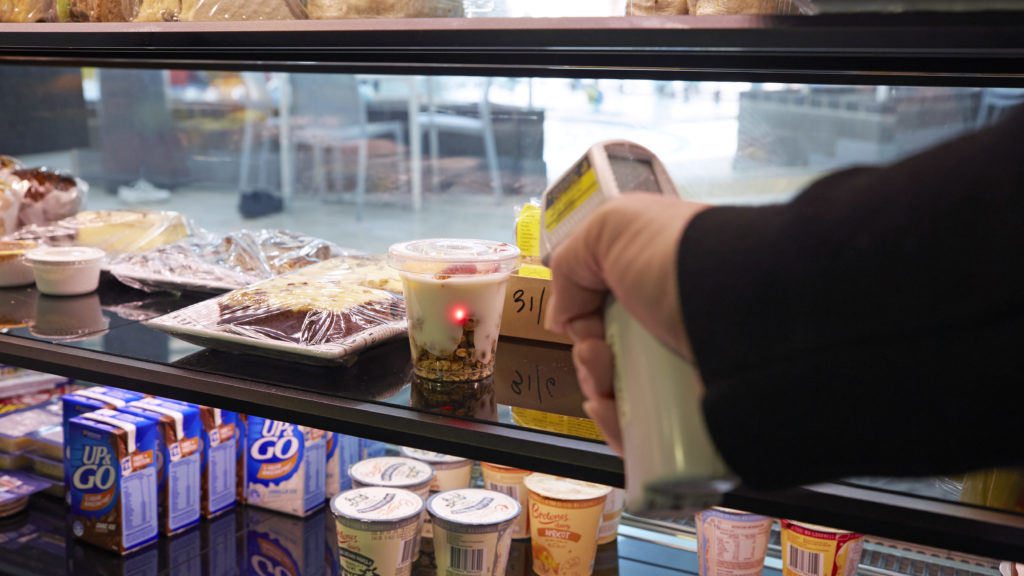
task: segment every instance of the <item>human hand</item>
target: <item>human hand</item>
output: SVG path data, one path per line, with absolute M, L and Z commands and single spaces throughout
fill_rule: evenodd
M 612 384 L 613 369 L 611 352 L 604 339 L 604 304 L 609 292 L 655 337 L 684 358 L 692 360 L 693 356 L 686 332 L 678 293 L 677 254 L 682 235 L 692 218 L 709 206 L 664 196 L 636 193 L 614 198 L 599 209 L 553 255 L 551 266 L 553 274 L 552 295 L 546 314 L 546 326 L 553 331 L 567 334 L 574 343 L 573 358 L 582 392 L 586 398 L 583 409 L 597 423 L 610 447 L 621 455 L 622 446 Z

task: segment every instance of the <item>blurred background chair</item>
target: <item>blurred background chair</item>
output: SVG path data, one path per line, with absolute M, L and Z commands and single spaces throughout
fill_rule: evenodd
M 404 152 L 404 124 L 399 121 L 369 122 L 365 100 L 356 77 L 352 75 L 330 74 L 282 74 L 278 116 L 263 119 L 258 184 L 265 185 L 272 137 L 267 135 L 276 131 L 282 158 L 282 189 L 286 202 L 296 180 L 296 158 L 300 150 L 308 149 L 310 154 L 313 192 L 323 198 L 342 197 L 345 178 L 345 148 L 356 147 L 356 172 L 355 197 L 358 219 L 362 219 L 365 207 L 370 139 L 386 137 L 393 141 L 399 176 L 407 173 Z M 266 77 L 261 73 L 244 73 L 248 93 L 250 110 L 269 111 L 276 107 L 266 87 Z M 240 186 L 243 191 L 247 190 L 259 114 L 249 113 L 243 134 Z M 329 172 L 334 185 L 332 190 L 327 189 Z
M 436 99 L 436 87 L 434 77 L 426 77 L 427 112 L 419 114 L 416 120 L 421 128 L 428 132 L 428 148 L 431 160 L 432 187 L 435 191 L 440 189 L 440 139 L 442 133 L 474 135 L 479 136 L 482 140 L 492 192 L 496 201 L 501 200 L 503 192 L 489 97 L 492 82 L 490 78 L 481 79 L 481 94 L 477 106 L 478 113 L 477 117 L 455 114 L 438 110 Z

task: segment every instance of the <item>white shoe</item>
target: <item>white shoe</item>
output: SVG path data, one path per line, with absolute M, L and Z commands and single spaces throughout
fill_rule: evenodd
M 118 199 L 126 203 L 132 204 L 151 203 L 161 202 L 169 200 L 171 196 L 171 191 L 157 187 L 143 178 L 129 186 L 120 186 L 117 193 Z

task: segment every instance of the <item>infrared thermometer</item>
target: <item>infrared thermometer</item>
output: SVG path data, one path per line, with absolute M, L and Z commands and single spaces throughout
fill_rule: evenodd
M 738 484 L 715 449 L 705 422 L 701 404 L 702 392 L 696 368 L 652 336 L 622 306 L 609 295 L 604 316 L 606 338 L 614 357 L 614 388 L 623 441 L 626 488 L 625 510 L 635 515 L 654 518 L 675 518 L 720 504 L 722 495 Z M 541 258 L 548 265 L 552 253 L 607 200 L 624 193 L 650 193 L 678 197 L 677 190 L 660 160 L 649 150 L 635 143 L 615 140 L 595 144 L 545 192 L 541 201 Z

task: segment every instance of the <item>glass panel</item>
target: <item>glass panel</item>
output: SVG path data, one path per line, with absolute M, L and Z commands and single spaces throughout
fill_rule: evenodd
M 13 155 L 25 166 L 67 170 L 88 182 L 87 210 L 146 209 L 177 212 L 191 223 L 190 234 L 224 248 L 227 235 L 245 229 L 284 229 L 346 248 L 381 254 L 394 242 L 432 236 L 479 237 L 515 243 L 516 208 L 537 197 L 594 143 L 611 139 L 630 139 L 652 150 L 666 166 L 682 196 L 715 204 L 760 204 L 786 201 L 820 175 L 858 163 L 889 163 L 997 120 L 1024 92 L 1005 89 L 728 83 L 671 81 L 288 74 L 284 73 L 0 67 L 5 106 L 0 107 L 0 152 Z M 295 386 L 364 379 L 340 393 L 351 397 L 595 438 L 593 426 L 582 418 L 579 393 L 566 347 L 503 341 L 494 378 L 461 391 L 462 406 L 409 374 L 407 346 L 403 340 L 374 348 L 367 356 L 380 358 L 381 370 L 355 376 L 345 367 L 315 367 L 207 350 L 152 331 L 137 322 L 191 304 L 212 294 L 181 297 L 132 291 L 107 278 L 99 294 L 59 302 L 29 289 L 4 289 L 0 305 L 14 308 L 19 320 L 9 333 L 30 338 L 67 340 L 47 330 L 47 322 L 77 323 L 80 339 L 70 343 L 117 354 Z M 970 478 L 876 486 L 987 505 L 1019 506 L 1017 475 L 993 474 L 988 481 L 1008 488 L 974 491 Z M 75 211 L 45 186 L 40 200 L 24 203 L 54 221 Z M 178 240 L 185 229 L 174 228 L 144 242 L 119 241 L 115 251 L 130 253 Z M 220 289 L 173 266 L 166 269 L 171 279 L 213 292 Z M 86 235 L 66 228 L 50 242 L 86 242 Z M 21 214 L 13 192 L 5 191 L 2 216 Z M 94 242 L 109 241 L 118 225 L 90 236 Z

